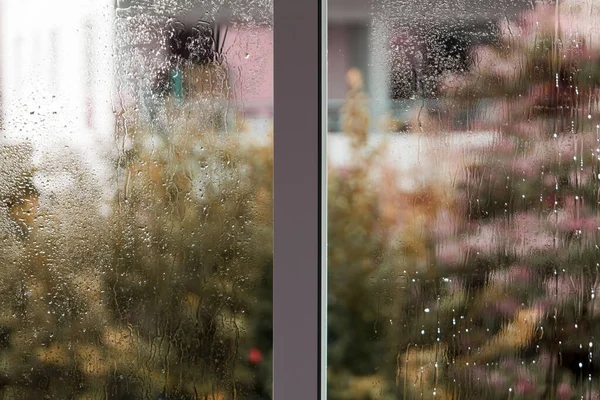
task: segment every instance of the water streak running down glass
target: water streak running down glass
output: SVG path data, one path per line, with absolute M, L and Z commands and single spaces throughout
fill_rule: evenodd
M 271 1 L 118 0 L 5 0 L 0 2 L 0 84 L 1 90 L 0 185 L 0 397 L 14 399 L 271 399 L 272 305 L 272 5 Z
M 592 0 L 515 1 L 447 1 L 377 0 L 370 2 L 330 0 L 328 8 L 328 86 L 329 92 L 328 187 L 328 399 L 600 399 L 600 304 L 597 298 L 600 281 L 600 3 Z

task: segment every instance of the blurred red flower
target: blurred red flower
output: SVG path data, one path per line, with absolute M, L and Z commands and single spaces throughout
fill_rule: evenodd
M 259 349 L 255 348 L 251 348 L 248 357 L 250 362 L 255 365 L 261 362 L 263 357 L 262 353 Z

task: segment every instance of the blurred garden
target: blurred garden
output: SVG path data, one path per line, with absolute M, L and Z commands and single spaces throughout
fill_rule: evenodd
M 600 399 L 600 365 L 597 359 L 600 331 L 596 295 L 600 281 L 600 218 L 597 210 L 600 199 L 600 55 L 599 4 L 594 1 L 565 0 L 558 2 L 537 2 L 515 16 L 501 15 L 494 22 L 495 39 L 469 43 L 465 69 L 425 71 L 416 81 L 428 84 L 415 87 L 417 113 L 402 124 L 406 128 L 366 147 L 369 110 L 358 71 L 350 71 L 347 78 L 350 89 L 342 112 L 343 131 L 354 152 L 346 165 L 329 165 L 328 251 L 329 265 L 328 390 L 330 399 Z M 388 148 L 396 136 L 418 139 L 420 159 L 413 170 L 394 168 L 400 158 L 389 157 Z M 491 131 L 490 141 L 475 141 L 458 148 L 450 146 L 456 136 L 474 136 Z M 458 132 L 451 121 L 466 115 L 468 120 Z M 414 181 L 418 182 L 407 190 L 401 183 L 406 180 Z M 422 54 L 423 59 L 435 59 L 436 54 Z M 442 26 L 430 34 L 444 35 Z
M 80 152 L 66 145 L 57 152 L 49 147 L 38 152 L 29 142 L 14 143 L 3 139 L 0 175 L 0 232 L 2 236 L 0 283 L 0 397 L 8 399 L 269 399 L 271 395 L 273 229 L 273 164 L 272 135 L 265 131 L 262 140 L 252 142 L 237 125 L 224 135 L 222 105 L 231 99 L 225 60 L 214 55 L 194 63 L 180 58 L 174 60 L 184 78 L 160 92 L 152 93 L 156 115 L 149 115 L 139 103 L 121 103 L 115 112 L 114 152 L 100 153 L 110 165 L 110 187 L 106 188 Z
M 347 71 L 347 94 L 340 111 L 342 134 L 328 137 L 330 150 L 345 140 L 345 163 L 328 161 L 328 383 L 328 398 L 333 400 L 416 399 L 600 399 L 598 291 L 600 282 L 600 34 L 600 4 L 592 0 L 535 1 L 528 10 L 495 18 L 488 37 L 461 41 L 460 62 L 437 59 L 435 52 L 420 55 L 434 67 L 397 72 L 416 78 L 407 96 L 415 105 L 406 120 L 390 122 L 389 131 L 373 140 L 371 110 L 363 76 L 357 68 Z M 0 397 L 10 399 L 270 399 L 272 384 L 273 160 L 272 131 L 251 134 L 235 88 L 232 70 L 221 50 L 227 33 L 202 25 L 212 36 L 189 52 L 190 32 L 171 36 L 179 52 L 161 64 L 152 90 L 115 102 L 113 148 L 101 155 L 110 166 L 109 191 L 82 154 L 66 145 L 58 151 L 40 151 L 30 142 L 0 142 L 0 261 Z M 123 19 L 146 46 L 156 32 L 138 30 L 147 15 Z M 129 66 L 116 86 L 125 92 L 134 78 L 153 80 Z M 149 49 L 140 45 L 140 56 L 122 57 L 123 65 L 149 56 Z M 39 110 L 25 112 L 42 125 Z M 240 47 L 241 61 L 255 57 Z M 443 26 L 431 33 L 443 37 Z

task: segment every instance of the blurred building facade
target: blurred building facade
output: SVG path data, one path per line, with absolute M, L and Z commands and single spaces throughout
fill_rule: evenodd
M 139 71 L 140 79 L 125 78 L 127 85 L 133 82 L 137 85 L 133 90 L 136 104 L 146 108 L 155 106 L 156 96 L 161 97 L 167 91 L 176 97 L 187 98 L 191 92 L 185 86 L 185 77 L 177 72 L 183 63 L 189 68 L 206 64 L 213 56 L 207 56 L 209 52 L 216 53 L 226 70 L 229 88 L 227 98 L 222 98 L 229 118 L 242 115 L 250 129 L 266 130 L 265 125 L 272 119 L 273 107 L 273 40 L 272 5 L 269 1 L 256 3 L 247 1 L 215 2 L 177 1 L 164 9 L 138 0 L 124 0 L 118 2 L 116 11 L 118 36 L 122 38 L 118 53 L 129 55 L 119 60 L 121 70 Z M 215 46 L 211 51 L 204 48 L 207 44 Z M 150 96 L 154 100 L 146 101 Z
M 0 40 L 0 76 L 2 125 L 7 137 L 39 139 L 45 144 L 52 140 L 51 132 L 59 132 L 63 140 L 91 146 L 114 134 L 115 115 L 129 100 L 134 108 L 140 105 L 139 93 L 128 92 L 124 81 L 153 81 L 152 72 L 164 66 L 168 56 L 164 51 L 168 33 L 165 29 L 165 20 L 172 19 L 190 28 L 199 21 L 215 18 L 214 10 L 207 6 L 190 7 L 193 2 L 179 1 L 180 6 L 162 10 L 140 1 L 90 0 L 2 0 L 0 4 L 0 17 L 2 25 Z M 247 114 L 248 118 L 261 121 L 272 118 L 273 70 L 271 14 L 268 9 L 256 9 L 254 15 L 244 14 L 252 23 L 245 22 L 239 16 L 241 12 L 230 14 L 223 12 L 219 20 L 226 34 L 222 39 L 230 80 L 237 83 L 233 88 L 238 88 L 236 109 Z M 128 60 L 128 51 L 137 44 L 141 58 Z M 127 43 L 122 44 L 123 33 L 128 33 Z M 251 11 L 252 7 L 241 5 L 237 8 Z M 124 67 L 124 61 L 131 62 L 128 69 Z M 53 140 L 60 140 L 58 133 Z
M 340 132 L 340 110 L 347 88 L 346 73 L 351 67 L 358 68 L 363 74 L 365 87 L 370 99 L 371 131 L 381 132 L 389 130 L 387 122 L 391 118 L 403 118 L 422 103 L 422 97 L 428 97 L 426 102 L 435 105 L 435 97 L 426 85 L 446 69 L 462 68 L 471 47 L 479 43 L 495 39 L 490 36 L 490 23 L 495 23 L 530 6 L 531 2 L 500 0 L 470 0 L 459 2 L 424 0 L 376 0 L 372 1 L 354 0 L 328 0 L 328 128 L 330 132 Z

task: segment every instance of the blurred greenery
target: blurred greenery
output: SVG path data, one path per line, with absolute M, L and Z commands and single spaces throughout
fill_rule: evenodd
M 127 124 L 117 123 L 116 137 L 120 150 L 114 162 L 114 197 L 107 205 L 105 193 L 78 155 L 65 153 L 34 170 L 27 146 L 3 146 L 0 228 L 3 237 L 0 304 L 0 391 L 2 398 L 29 399 L 49 398 L 58 399 L 271 399 L 272 305 L 272 144 L 245 143 L 241 134 L 223 135 L 202 125 L 203 113 L 190 113 L 200 102 L 171 103 L 167 98 L 167 118 L 157 125 L 130 111 Z M 71 184 L 66 188 L 53 188 L 52 193 L 36 190 L 36 177 L 68 171 Z
M 503 16 L 495 22 L 501 35 L 496 42 L 470 48 L 469 69 L 435 76 L 441 106 L 448 121 L 473 109 L 465 135 L 491 131 L 491 144 L 477 144 L 456 153 L 443 152 L 456 168 L 454 181 L 427 181 L 411 190 L 403 190 L 395 183 L 406 177 L 385 178 L 386 160 L 376 149 L 354 145 L 348 166 L 330 165 L 329 198 L 329 398 L 334 399 L 449 399 L 472 398 L 499 399 L 600 399 L 600 367 L 597 361 L 600 330 L 596 309 L 599 279 L 598 228 L 599 158 L 598 141 L 598 76 L 600 55 L 597 4 L 567 0 L 549 4 L 539 2 L 513 19 Z M 455 134 L 444 130 L 445 118 L 405 135 L 419 135 L 434 145 Z M 346 128 L 363 119 L 346 112 Z M 344 129 L 350 143 L 357 135 L 353 129 Z M 354 100 L 350 95 L 345 108 L 352 109 Z

